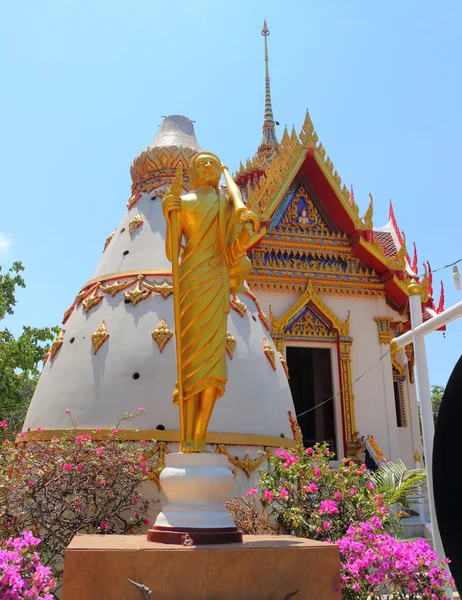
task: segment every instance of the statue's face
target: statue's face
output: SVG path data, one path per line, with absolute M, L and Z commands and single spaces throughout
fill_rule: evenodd
M 221 175 L 221 166 L 219 161 L 215 156 L 204 154 L 199 157 L 199 159 L 195 162 L 193 174 L 193 179 L 196 186 L 209 185 L 216 187 L 218 185 Z

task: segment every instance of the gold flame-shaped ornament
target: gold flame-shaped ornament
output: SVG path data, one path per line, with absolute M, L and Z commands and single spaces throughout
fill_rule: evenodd
M 270 343 L 266 337 L 263 338 L 264 352 L 270 363 L 273 370 L 274 371 L 276 371 L 276 369 L 275 352 Z
M 247 306 L 241 301 L 237 295 L 233 295 L 232 299 L 230 303 L 231 308 L 232 308 L 243 318 L 245 313 L 247 312 Z
M 53 361 L 58 351 L 61 347 L 63 345 L 63 341 L 65 330 L 61 329 L 57 337 L 52 344 L 50 349 L 49 352 L 50 357 L 50 361 Z
M 230 359 L 233 359 L 233 355 L 236 344 L 237 343 L 235 338 L 231 335 L 229 331 L 228 330 L 227 335 L 226 345 L 225 348 L 227 353 Z
M 98 354 L 97 353 L 103 344 L 110 336 L 107 330 L 105 321 L 103 321 L 99 327 L 91 336 L 92 341 L 94 350 L 94 354 Z
M 171 330 L 168 326 L 164 319 L 162 318 L 158 325 L 152 332 L 152 336 L 159 348 L 160 352 L 162 352 L 164 347 L 171 338 L 173 334 Z

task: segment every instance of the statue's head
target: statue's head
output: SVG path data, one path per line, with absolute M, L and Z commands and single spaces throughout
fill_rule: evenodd
M 201 152 L 192 159 L 190 166 L 190 177 L 193 188 L 203 185 L 209 185 L 217 189 L 218 187 L 221 176 L 221 161 L 215 154 L 208 152 Z

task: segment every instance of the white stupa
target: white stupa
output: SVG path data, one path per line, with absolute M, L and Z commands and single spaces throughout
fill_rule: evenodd
M 29 439 L 48 439 L 70 426 L 66 409 L 70 408 L 80 430 L 112 429 L 124 412 L 137 412 L 141 405 L 148 413 L 125 425 L 127 429 L 138 427 L 139 433 L 127 432 L 127 439 L 155 439 L 165 442 L 164 449 L 177 451 L 179 435 L 179 414 L 171 396 L 177 379 L 176 368 L 171 265 L 165 256 L 165 221 L 161 207 L 162 191 L 172 179 L 179 161 L 185 168 L 185 185 L 189 184 L 186 166 L 199 149 L 191 120 L 181 116 L 165 117 L 155 141 L 134 160 L 131 169 L 133 194 L 119 226 L 107 240 L 104 252 L 92 276 L 84 285 L 63 319 L 63 329 L 50 351 L 25 420 L 24 431 Z M 265 317 L 253 295 L 249 292 L 235 297 L 228 320 L 229 342 L 228 364 L 229 378 L 225 395 L 217 403 L 209 427 L 210 449 L 225 452 L 233 458 L 239 480 L 244 487 L 252 485 L 261 459 L 259 449 L 293 444 L 293 434 L 288 413 L 294 414 L 292 398 L 284 369 L 265 324 Z

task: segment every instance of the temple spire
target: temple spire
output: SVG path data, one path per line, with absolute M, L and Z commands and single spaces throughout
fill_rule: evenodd
M 275 130 L 275 124 L 272 108 L 271 99 L 270 82 L 268 60 L 268 55 L 267 38 L 270 33 L 265 18 L 261 33 L 264 37 L 265 57 L 265 107 L 263 129 L 262 146 L 278 147 L 278 143 Z

